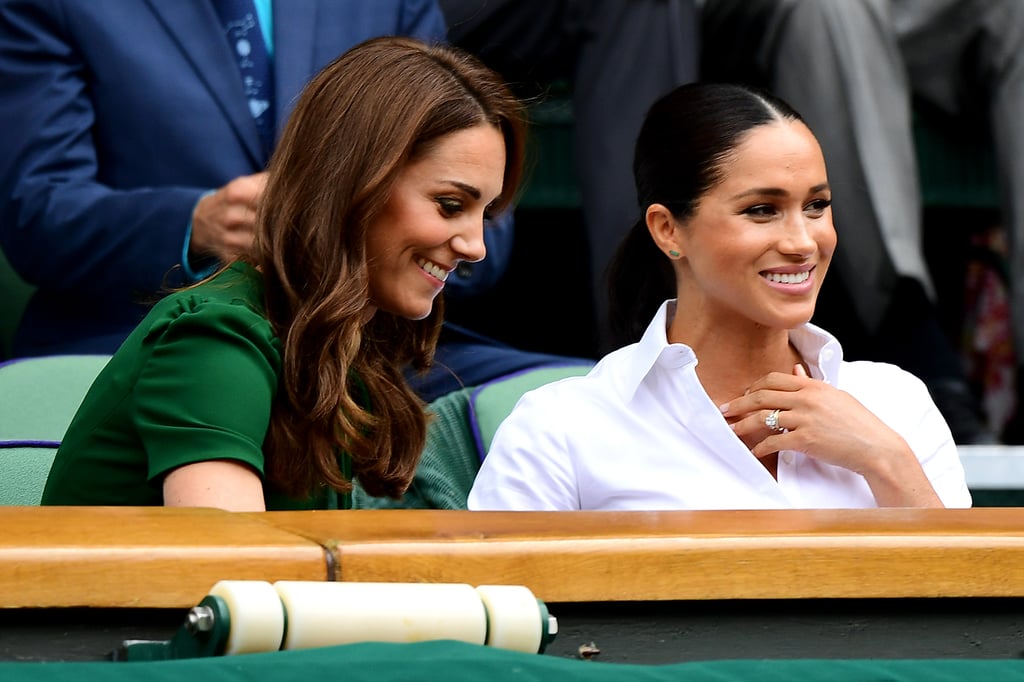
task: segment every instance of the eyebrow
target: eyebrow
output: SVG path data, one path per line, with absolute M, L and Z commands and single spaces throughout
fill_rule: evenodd
M 455 180 L 449 180 L 451 179 L 442 181 L 457 187 L 471 196 L 475 199 L 480 199 L 482 195 L 481 190 L 471 185 Z
M 734 200 L 756 195 L 759 196 L 769 196 L 784 197 L 790 194 L 785 190 L 778 188 L 755 188 L 740 193 L 731 198 Z M 830 188 L 828 183 L 821 183 L 810 188 L 810 193 L 816 193 Z

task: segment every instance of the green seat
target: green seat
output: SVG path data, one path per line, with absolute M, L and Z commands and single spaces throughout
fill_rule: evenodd
M 956 120 L 919 102 L 915 103 L 913 132 L 924 207 L 959 207 L 977 209 L 998 209 L 1000 205 L 998 190 L 998 175 L 995 157 L 995 148 L 991 137 L 979 132 L 976 126 L 962 125 Z
M 583 375 L 590 371 L 592 363 L 579 363 L 564 366 L 535 368 L 516 373 L 490 381 L 474 389 L 470 399 L 471 424 L 479 458 L 482 461 L 489 449 L 495 433 L 503 420 L 509 415 L 521 396 L 525 393 L 538 387 L 564 378 Z
M 93 381 L 109 360 L 110 355 L 68 355 L 20 359 L 0 365 L 0 441 L 60 441 Z
M 532 170 L 524 185 L 524 190 L 518 204 L 518 208 L 537 209 L 579 209 L 581 205 L 580 191 L 575 159 L 573 132 L 575 124 L 571 95 L 560 85 L 552 90 L 546 98 L 531 105 L 529 114 L 530 122 L 529 154 L 533 160 Z
M 356 485 L 353 492 L 353 507 L 363 509 L 466 509 L 468 496 L 482 459 L 481 443 L 490 444 L 495 429 L 509 413 L 523 392 L 558 379 L 587 373 L 592 365 L 580 364 L 567 366 L 531 369 L 494 380 L 479 387 L 468 387 L 438 398 L 427 407 L 434 417 L 428 427 L 425 447 L 412 484 L 401 500 L 372 497 Z
M 413 483 L 401 500 L 368 496 L 357 484 L 353 492 L 353 508 L 380 509 L 391 508 L 466 509 L 468 494 L 480 464 L 469 423 L 468 405 L 471 388 L 465 388 L 448 394 L 433 401 L 427 409 L 434 415 L 428 427 L 425 447 Z
M 56 450 L 74 415 L 95 378 L 109 360 L 108 355 L 83 355 L 79 356 L 54 356 L 16 360 L 0 365 L 0 505 L 38 505 Z
M 915 101 L 913 111 L 913 136 L 924 206 L 952 206 L 974 208 L 996 208 L 1000 207 L 994 145 L 991 136 L 979 131 L 977 126 L 965 126 L 958 120 L 930 106 L 925 101 Z M 574 132 L 575 120 L 570 90 L 564 82 L 553 83 L 546 97 L 535 102 L 530 106 L 532 172 L 526 183 L 518 207 L 536 209 L 578 209 L 581 205 L 580 190 L 574 159 Z
M 46 480 L 57 450 L 57 445 L 44 443 L 29 445 L 8 447 L 6 443 L 0 443 L 0 506 L 39 506 Z

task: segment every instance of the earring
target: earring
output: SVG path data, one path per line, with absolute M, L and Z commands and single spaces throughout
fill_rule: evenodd
M 678 251 L 674 250 L 669 250 L 668 253 L 671 258 L 678 258 L 680 257 L 680 253 Z

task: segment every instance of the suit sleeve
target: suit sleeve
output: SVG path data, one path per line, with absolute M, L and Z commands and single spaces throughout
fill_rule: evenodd
M 96 114 L 90 95 L 92 74 L 77 45 L 63 6 L 55 0 L 0 0 L 0 130 L 4 130 L 5 152 L 0 158 L 0 244 L 19 275 L 37 286 L 84 295 L 124 291 L 155 292 L 164 282 L 169 270 L 179 262 L 185 232 L 195 203 L 206 188 L 180 187 L 141 187 L 121 190 L 104 184 L 102 166 L 117 159 L 105 159 L 94 143 Z M 156 130 L 125 130 L 124 135 L 159 134 Z

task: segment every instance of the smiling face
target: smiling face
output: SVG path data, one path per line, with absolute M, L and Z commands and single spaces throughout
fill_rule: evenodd
M 750 130 L 721 165 L 721 181 L 701 197 L 693 216 L 670 231 L 675 247 L 661 243 L 664 250 L 672 249 L 681 253 L 676 268 L 681 310 L 698 311 L 714 320 L 752 321 L 759 326 L 790 329 L 811 319 L 816 299 L 837 242 L 831 214 L 831 197 L 823 156 L 814 136 L 802 121 L 783 120 L 761 125 Z
M 486 210 L 501 193 L 505 166 L 505 148 L 502 134 L 497 128 L 484 124 L 452 133 L 439 139 L 400 173 L 387 204 L 368 229 L 366 243 L 369 277 L 369 294 L 373 307 L 409 319 L 423 319 L 430 313 L 434 299 L 443 288 L 447 276 L 462 261 L 479 261 L 484 257 L 483 226 Z

